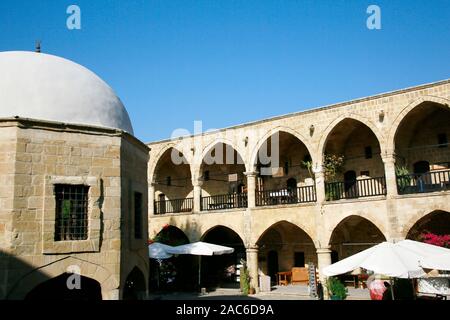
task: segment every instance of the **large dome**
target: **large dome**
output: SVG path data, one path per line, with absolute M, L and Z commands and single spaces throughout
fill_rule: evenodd
M 133 134 L 132 126 L 127 111 L 120 100 L 109 86 L 95 74 L 82 66 L 62 58 L 46 54 L 29 52 L 0 52 L 0 117 L 11 117 L 15 116 L 79 124 L 93 125 L 121 129 Z

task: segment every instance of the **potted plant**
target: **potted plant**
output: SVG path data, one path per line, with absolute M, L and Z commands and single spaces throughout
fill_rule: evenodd
M 250 282 L 250 278 L 249 271 L 248 269 L 245 261 L 241 260 L 242 268 L 241 266 L 240 273 L 240 282 L 241 290 L 244 295 L 246 295 L 250 294 L 252 287 L 251 289 Z
M 347 296 L 348 291 L 346 287 L 344 285 L 338 278 L 334 277 L 331 277 L 327 279 L 327 288 L 331 300 L 345 300 Z
M 395 169 L 397 179 L 398 189 L 399 193 L 405 193 L 410 186 L 411 180 L 411 175 L 407 167 L 405 166 L 396 166 Z

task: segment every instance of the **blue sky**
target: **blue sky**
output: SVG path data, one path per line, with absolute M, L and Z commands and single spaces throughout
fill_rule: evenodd
M 193 133 L 193 120 L 202 120 L 204 129 L 219 128 L 425 83 L 450 78 L 450 0 L 390 1 L 338 0 L 130 0 L 125 1 L 85 0 L 0 0 L 0 51 L 15 50 L 33 50 L 35 39 L 42 39 L 43 52 L 65 57 L 91 69 L 113 87 L 126 106 L 132 120 L 136 136 L 146 142 L 168 138 L 175 128 L 184 128 Z M 82 29 L 69 31 L 66 27 L 66 8 L 72 4 L 79 5 L 82 13 Z M 375 4 L 381 8 L 382 30 L 370 30 L 366 28 L 367 6 Z

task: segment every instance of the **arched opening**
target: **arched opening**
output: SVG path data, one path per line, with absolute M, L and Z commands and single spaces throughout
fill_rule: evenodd
M 257 206 L 312 202 L 316 201 L 316 197 L 312 169 L 312 160 L 309 151 L 304 143 L 292 134 L 281 131 L 272 135 L 263 143 L 258 151 L 256 165 L 259 176 L 257 180 L 256 201 Z
M 25 298 L 27 300 L 93 300 L 102 300 L 101 287 L 97 281 L 87 277 L 75 274 L 64 273 L 54 278 L 46 281 L 40 284 L 30 291 Z
M 377 226 L 367 219 L 359 216 L 349 216 L 340 222 L 333 231 L 330 241 L 331 250 L 336 251 L 338 260 L 341 260 L 373 246 L 379 243 L 386 241 L 386 239 L 382 232 L 379 230 Z
M 407 234 L 406 238 L 417 241 L 424 241 L 424 234 L 432 234 L 438 236 L 450 236 L 450 213 L 446 211 L 442 211 L 438 210 L 430 213 L 418 220 L 411 228 Z
M 332 254 L 332 263 L 339 261 L 371 247 L 382 242 L 387 241 L 385 237 L 375 224 L 364 218 L 359 216 L 349 216 L 340 222 L 333 231 L 329 244 L 331 246 Z M 340 280 L 344 283 L 357 287 L 359 283 L 359 277 L 361 273 L 361 270 L 354 270 L 352 272 L 339 276 Z
M 201 209 L 206 211 L 213 210 L 217 210 L 247 207 L 247 180 L 244 174 L 245 170 L 245 166 L 241 157 L 235 149 L 229 145 L 222 143 L 218 143 L 207 152 L 202 161 L 201 169 L 202 175 L 202 192 Z
M 335 200 L 373 196 L 386 195 L 386 189 L 384 165 L 380 155 L 381 151 L 379 142 L 373 131 L 365 124 L 355 119 L 347 118 L 338 123 L 328 135 L 324 149 L 324 158 L 325 184 L 326 200 Z
M 126 279 L 124 286 L 123 293 L 123 300 L 141 300 L 145 299 L 146 295 L 146 290 L 145 277 L 141 271 L 138 267 L 134 267 Z
M 202 241 L 215 244 L 234 248 L 234 252 L 232 254 L 228 254 L 213 256 L 201 256 L 201 283 L 210 289 L 219 288 L 239 288 L 239 269 L 241 265 L 241 259 L 246 260 L 246 252 L 244 244 L 240 236 L 231 229 L 223 226 L 216 226 L 208 231 L 202 238 Z
M 149 290 L 154 291 L 179 291 L 192 290 L 196 284 L 195 279 L 196 272 L 195 265 L 195 260 L 193 256 L 189 255 L 180 255 L 162 260 L 150 259 L 150 265 Z M 173 246 L 177 246 L 190 243 L 189 239 L 182 230 L 174 226 L 167 225 L 152 239 L 157 242 Z
M 281 221 L 268 228 L 261 236 L 257 242 L 259 249 L 259 267 L 262 272 L 271 277 L 272 283 L 277 284 L 277 272 L 288 272 L 295 268 L 304 268 L 303 271 L 306 271 L 307 266 L 312 263 L 317 265 L 317 258 L 315 246 L 308 234 L 299 227 L 287 221 Z M 307 283 L 307 277 L 300 279 L 291 279 L 301 282 Z M 308 273 L 303 272 L 304 276 Z
M 184 212 L 191 212 L 193 208 L 193 190 L 190 166 L 183 154 L 174 148 L 170 148 L 165 151 L 158 161 L 156 166 L 154 175 L 155 197 L 154 210 L 155 214 L 177 213 Z
M 398 190 L 400 194 L 407 194 L 425 192 L 432 192 L 450 189 L 450 148 L 448 140 L 450 133 L 450 109 L 446 106 L 432 102 L 423 102 L 410 111 L 401 121 L 395 133 L 395 149 L 397 169 L 397 180 Z

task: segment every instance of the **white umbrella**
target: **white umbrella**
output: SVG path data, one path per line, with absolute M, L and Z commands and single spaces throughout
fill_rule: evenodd
M 414 252 L 419 256 L 419 264 L 422 268 L 440 270 L 450 270 L 450 249 L 437 246 L 421 242 L 414 241 L 410 240 L 404 240 L 395 244 L 398 246 L 405 248 Z
M 199 255 L 199 260 L 198 281 L 199 287 L 201 284 L 201 256 L 209 256 L 218 255 L 229 254 L 234 252 L 234 248 L 203 242 L 196 242 L 192 243 L 178 246 L 172 248 L 168 250 L 169 253 L 174 254 L 184 254 Z
M 149 257 L 153 259 L 159 260 L 171 258 L 173 254 L 168 253 L 168 250 L 170 250 L 174 247 L 171 246 L 156 242 L 154 242 L 148 246 L 149 252 Z
M 437 270 L 450 271 L 450 253 L 446 253 L 442 254 L 434 255 L 424 258 L 424 259 L 420 261 L 420 264 L 423 268 Z
M 168 253 L 175 254 L 181 254 L 202 255 L 207 256 L 227 254 L 234 252 L 234 248 L 222 246 L 214 244 L 203 242 L 197 242 L 173 247 L 167 250 Z
M 425 273 L 419 265 L 419 260 L 421 257 L 415 252 L 407 248 L 388 242 L 384 242 L 356 254 L 324 268 L 323 273 L 327 276 L 332 276 L 349 272 L 361 267 L 362 268 L 372 271 L 375 273 L 398 278 L 417 278 L 425 275 Z

